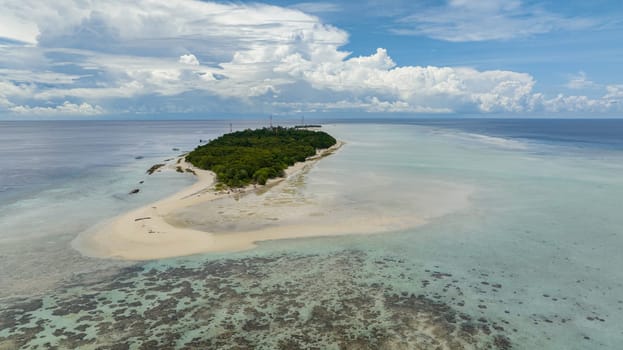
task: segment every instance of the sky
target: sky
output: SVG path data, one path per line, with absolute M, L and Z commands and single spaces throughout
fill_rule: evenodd
M 218 2 L 193 0 L 52 0 L 0 0 L 0 119 L 40 119 L 132 117 L 161 118 L 240 116 L 244 117 L 316 115 L 323 116 L 382 116 L 623 117 L 623 0 L 563 1 L 494 0 L 379 0 L 302 2 L 289 0 Z

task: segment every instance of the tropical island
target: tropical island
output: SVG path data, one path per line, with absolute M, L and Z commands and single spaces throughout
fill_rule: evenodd
M 189 153 L 157 163 L 146 172 L 150 175 L 166 171 L 192 174 L 197 182 L 170 196 L 123 214 L 78 236 L 71 244 L 85 255 L 97 257 L 134 260 L 158 259 L 207 252 L 239 251 L 255 247 L 255 242 L 276 239 L 342 234 L 352 232 L 366 232 L 377 231 L 378 227 L 366 223 L 363 228 L 351 223 L 340 225 L 323 221 L 323 226 L 303 224 L 296 226 L 282 226 L 278 224 L 270 227 L 254 229 L 228 232 L 224 236 L 220 230 L 202 230 L 193 226 L 192 222 L 210 215 L 216 215 L 226 209 L 213 210 L 219 202 L 231 198 L 237 201 L 246 194 L 256 192 L 256 185 L 270 185 L 264 189 L 277 192 L 282 191 L 287 179 L 305 174 L 316 162 L 338 150 L 343 144 L 325 132 L 293 128 L 275 127 L 229 133 L 196 148 Z M 228 209 L 235 211 L 250 211 L 249 204 L 241 200 Z M 306 211 L 290 211 L 289 214 L 315 218 Z M 199 211 L 198 217 L 192 217 L 195 210 Z M 271 218 L 278 214 L 273 212 Z
M 186 156 L 186 161 L 198 168 L 211 171 L 216 174 L 218 182 L 231 187 L 244 187 L 250 184 L 266 185 L 267 180 L 278 177 L 284 177 L 284 170 L 298 162 L 303 162 L 309 157 L 316 155 L 318 149 L 328 149 L 336 144 L 337 140 L 325 132 L 294 128 L 272 127 L 253 130 L 249 129 L 226 134 L 203 145 L 199 146 Z

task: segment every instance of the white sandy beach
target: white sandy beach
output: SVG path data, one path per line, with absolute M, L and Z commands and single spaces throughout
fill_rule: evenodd
M 352 234 L 368 234 L 401 230 L 425 224 L 429 218 L 439 216 L 466 205 L 469 191 L 458 187 L 440 192 L 448 195 L 426 194 L 426 188 L 417 189 L 422 194 L 417 211 L 422 216 L 409 212 L 398 212 L 384 213 L 374 208 L 369 209 L 330 206 L 309 199 L 309 194 L 298 196 L 291 194 L 298 191 L 304 178 L 316 162 L 338 150 L 344 144 L 340 142 L 331 148 L 319 151 L 317 155 L 287 168 L 285 178 L 272 180 L 265 186 L 253 186 L 230 192 L 215 192 L 215 176 L 212 172 L 198 169 L 183 160 L 175 160 L 164 167 L 162 171 L 174 171 L 177 166 L 195 171 L 197 179 L 196 183 L 166 198 L 121 215 L 80 235 L 72 242 L 72 246 L 84 255 L 96 257 L 131 260 L 145 260 L 190 255 L 207 252 L 226 252 L 246 250 L 254 247 L 256 242 L 272 240 Z M 441 198 L 435 203 L 433 198 Z
M 196 183 L 166 198 L 121 215 L 100 227 L 81 234 L 72 243 L 73 247 L 88 256 L 133 260 L 144 260 L 189 255 L 204 252 L 238 251 L 252 248 L 259 241 L 327 235 L 336 235 L 354 232 L 365 233 L 374 232 L 385 226 L 391 226 L 389 221 L 382 218 L 364 221 L 359 218 L 347 218 L 338 224 L 334 223 L 320 224 L 312 226 L 306 224 L 282 226 L 243 232 L 216 233 L 203 231 L 170 223 L 175 220 L 173 213 L 204 203 L 230 196 L 240 196 L 255 190 L 252 185 L 237 192 L 218 192 L 214 191 L 215 175 L 211 172 L 196 168 L 182 159 L 179 163 L 175 162 L 168 164 L 164 170 L 171 170 L 180 165 L 184 169 L 192 169 L 196 174 L 197 179 Z M 289 167 L 286 171 L 286 179 L 305 172 L 316 162 L 340 148 L 343 143 L 339 143 L 327 150 L 322 150 L 315 156 Z M 270 181 L 266 188 L 270 191 L 279 191 L 284 179 Z

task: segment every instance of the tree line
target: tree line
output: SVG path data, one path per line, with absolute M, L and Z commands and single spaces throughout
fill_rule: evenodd
M 249 129 L 226 134 L 203 145 L 199 146 L 185 157 L 187 161 L 199 168 L 213 171 L 216 175 L 218 181 L 230 187 L 242 187 L 253 183 L 264 185 L 268 179 L 284 176 L 284 170 L 297 162 L 305 161 L 307 157 L 315 155 L 317 149 L 329 148 L 338 142 L 334 138 L 325 132 L 281 127 L 254 129 Z

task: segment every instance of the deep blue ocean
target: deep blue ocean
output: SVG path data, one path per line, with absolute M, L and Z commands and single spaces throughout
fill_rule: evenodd
M 556 143 L 578 147 L 603 147 L 617 149 L 623 149 L 623 119 L 604 119 L 600 120 L 572 119 L 493 119 L 489 120 L 477 119 L 451 120 L 432 120 L 427 120 L 410 122 L 417 125 L 424 125 L 455 129 L 468 132 L 506 138 L 544 142 Z
M 483 119 L 479 118 L 451 119 L 444 118 L 422 119 L 380 119 L 340 120 L 341 123 L 369 123 L 415 125 L 450 129 L 465 132 L 490 136 L 514 139 L 524 141 L 532 141 L 556 144 L 561 146 L 623 149 L 623 119 Z

